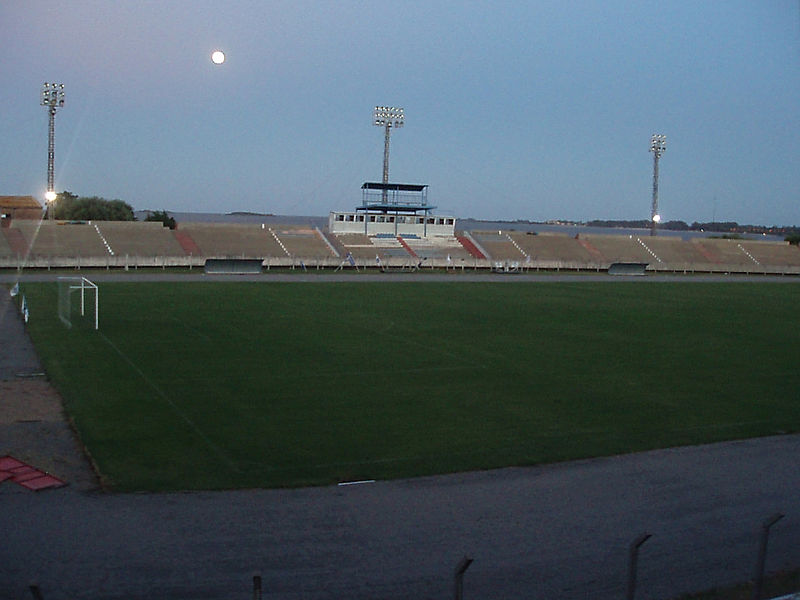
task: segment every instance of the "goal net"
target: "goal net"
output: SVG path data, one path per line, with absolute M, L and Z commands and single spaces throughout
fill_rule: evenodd
M 69 329 L 76 323 L 82 322 L 95 329 L 99 329 L 99 293 L 97 285 L 84 277 L 58 277 L 58 317 Z

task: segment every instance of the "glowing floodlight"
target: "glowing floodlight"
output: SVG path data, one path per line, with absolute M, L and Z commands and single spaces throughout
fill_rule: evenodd
M 225 53 L 219 50 L 215 50 L 211 55 L 211 59 L 213 63 L 218 65 L 224 63 L 225 59 Z
M 656 223 L 659 223 L 661 219 L 661 216 L 658 214 L 656 214 L 652 216 L 652 221 Z

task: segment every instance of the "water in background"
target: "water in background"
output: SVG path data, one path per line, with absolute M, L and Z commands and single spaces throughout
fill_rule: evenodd
M 643 228 L 618 228 L 594 227 L 579 225 L 562 225 L 542 223 L 531 223 L 523 221 L 485 221 L 470 219 L 456 219 L 456 231 L 517 231 L 543 233 L 558 233 L 573 236 L 580 235 L 634 235 L 640 237 L 650 236 L 650 230 Z M 245 213 L 224 214 L 220 213 L 184 213 L 168 212 L 179 224 L 182 222 L 263 224 L 270 225 L 292 225 L 325 228 L 328 223 L 328 217 L 311 216 L 272 215 Z M 685 240 L 724 235 L 718 232 L 688 231 L 673 231 L 659 228 L 658 236 L 679 237 Z M 744 239 L 770 241 L 784 241 L 782 236 L 754 234 L 739 234 Z M 136 219 L 143 220 L 147 215 L 147 211 L 136 211 Z

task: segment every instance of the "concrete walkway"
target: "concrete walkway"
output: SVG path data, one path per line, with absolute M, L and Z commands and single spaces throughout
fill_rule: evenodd
M 624 599 L 629 543 L 643 531 L 654 536 L 640 548 L 637 598 L 667 599 L 689 591 L 749 580 L 756 560 L 758 535 L 763 519 L 779 511 L 787 515 L 771 529 L 767 570 L 800 566 L 800 435 L 791 435 L 544 466 L 338 487 L 302 489 L 160 494 L 105 494 L 85 482 L 35 494 L 8 482 L 0 484 L 0 598 L 31 599 L 28 584 L 38 582 L 45 599 L 252 598 L 252 574 L 261 574 L 265 599 L 349 599 L 452 598 L 453 568 L 465 554 L 475 559 L 464 578 L 465 599 Z M 0 348 L 14 347 L 14 352 L 0 352 L 0 372 L 10 376 L 40 368 L 16 312 L 0 309 Z

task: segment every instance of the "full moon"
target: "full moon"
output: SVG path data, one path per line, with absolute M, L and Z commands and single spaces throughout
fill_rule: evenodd
M 214 51 L 211 55 L 211 59 L 213 63 L 218 64 L 222 64 L 225 60 L 225 55 L 222 51 L 216 50 L 218 51 Z

